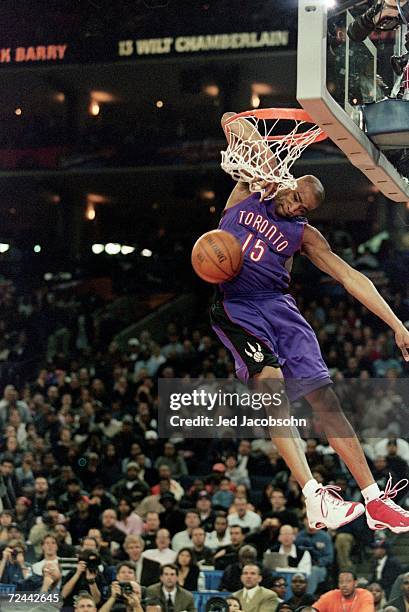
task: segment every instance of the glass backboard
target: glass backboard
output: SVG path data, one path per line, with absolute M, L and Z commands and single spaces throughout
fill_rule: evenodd
M 396 96 L 399 90 L 401 78 L 393 72 L 390 56 L 405 54 L 405 26 L 400 26 L 392 31 L 372 32 L 361 42 L 354 42 L 347 34 L 348 27 L 366 10 L 373 5 L 372 1 L 345 2 L 330 10 L 328 0 L 299 0 L 299 6 L 297 97 L 300 103 L 336 144 L 348 157 L 353 165 L 357 166 L 388 198 L 398 202 L 409 202 L 409 181 L 397 171 L 396 159 L 400 156 L 381 151 L 382 147 L 376 139 L 371 140 L 366 133 L 367 127 L 361 105 L 379 102 L 388 96 Z M 409 100 L 406 107 L 409 121 Z

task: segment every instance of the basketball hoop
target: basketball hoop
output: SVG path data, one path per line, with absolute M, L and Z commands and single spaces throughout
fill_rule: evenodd
M 318 126 L 314 122 L 307 112 L 301 109 L 271 108 L 269 109 L 257 109 L 236 114 L 227 120 L 224 125 L 228 141 L 228 148 L 221 153 L 222 157 L 221 167 L 226 172 L 236 181 L 243 181 L 249 184 L 250 191 L 254 192 L 261 191 L 268 185 L 275 183 L 278 187 L 265 199 L 272 198 L 280 190 L 284 188 L 296 189 L 296 181 L 289 170 L 309 144 L 327 139 L 326 133 Z

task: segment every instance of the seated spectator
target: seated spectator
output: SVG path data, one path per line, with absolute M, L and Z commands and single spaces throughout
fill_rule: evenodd
M 311 573 L 308 579 L 308 587 L 307 592 L 311 594 L 315 593 L 319 583 L 324 581 L 327 577 L 328 569 L 333 562 L 334 554 L 332 540 L 329 533 L 309 527 L 307 516 L 304 520 L 305 527 L 297 536 L 295 543 L 299 548 L 309 551 L 312 559 L 312 566 Z
M 172 536 L 181 531 L 185 525 L 185 513 L 179 509 L 177 501 L 172 493 L 166 493 L 159 499 L 165 510 L 159 515 L 161 527 L 168 529 L 171 535 Z
M 112 494 L 118 499 L 128 498 L 134 508 L 138 505 L 149 492 L 149 488 L 147 484 L 139 478 L 140 466 L 135 462 L 129 462 L 127 465 L 126 477 L 120 480 L 117 484 L 112 487 Z
M 228 528 L 228 523 L 227 518 L 224 513 L 217 513 L 214 524 L 215 529 L 211 532 L 206 534 L 205 545 L 213 551 L 227 545 L 231 544 L 230 532 Z
M 77 509 L 77 503 L 80 498 L 87 496 L 87 492 L 81 488 L 81 482 L 77 477 L 73 477 L 66 481 L 66 492 L 61 495 L 58 501 L 58 507 L 64 514 L 69 513 L 74 513 Z
M 354 565 L 351 555 L 354 549 L 359 546 L 360 550 L 363 552 L 366 546 L 371 545 L 374 539 L 374 532 L 368 526 L 365 516 L 361 516 L 350 523 L 337 529 L 335 537 L 334 546 L 336 551 L 338 567 L 339 571 L 345 571 L 353 569 Z
M 281 575 L 273 576 L 271 590 L 275 592 L 278 598 L 279 603 L 283 602 L 286 594 L 287 588 L 287 582 L 285 577 Z
M 338 588 L 323 594 L 313 605 L 314 609 L 318 610 L 318 612 L 334 612 L 340 610 L 351 610 L 353 604 L 358 612 L 374 612 L 374 604 L 372 595 L 365 589 L 357 588 L 357 581 L 354 572 L 340 572 L 338 580 Z
M 188 472 L 184 458 L 178 453 L 174 444 L 168 441 L 164 446 L 164 454 L 161 456 L 159 456 L 155 463 L 154 467 L 159 471 L 161 466 L 165 465 L 169 467 L 171 474 L 171 478 L 178 480 L 183 476 L 187 476 Z
M 159 563 L 142 556 L 144 550 L 145 544 L 144 540 L 140 536 L 128 535 L 125 540 L 124 545 L 124 549 L 129 561 L 134 565 L 136 580 L 140 585 L 145 587 L 155 583 L 159 580 L 160 572 L 160 565 Z
M 104 549 L 107 545 L 113 557 L 119 557 L 121 548 L 126 537 L 124 532 L 116 527 L 117 519 L 117 514 L 115 510 L 111 509 L 106 509 L 102 515 L 102 521 L 101 534 L 103 539 L 101 545 Z
M 198 589 L 199 568 L 194 559 L 194 555 L 191 548 L 181 548 L 177 555 L 175 563 L 178 568 L 178 584 L 182 587 L 189 591 L 197 591 Z
M 231 453 L 226 456 L 225 464 L 226 466 L 225 476 L 229 478 L 234 485 L 245 485 L 246 487 L 250 487 L 250 481 L 247 469 L 242 465 L 238 467 L 237 455 Z
M 200 519 L 198 511 L 194 509 L 190 510 L 187 510 L 185 516 L 185 521 L 186 529 L 175 534 L 172 539 L 172 548 L 175 552 L 179 552 L 183 547 L 188 547 L 192 546 L 192 541 L 191 537 L 193 529 L 200 526 Z
M 145 519 L 145 528 L 142 537 L 145 543 L 145 549 L 155 548 L 155 540 L 157 532 L 160 527 L 160 523 L 159 514 L 156 512 L 147 512 Z
M 234 503 L 236 508 L 236 512 L 228 515 L 228 525 L 238 525 L 246 529 L 250 532 L 255 531 L 260 527 L 261 523 L 261 519 L 259 515 L 251 510 L 247 510 L 247 501 L 245 498 L 241 498 L 235 497 Z
M 165 510 L 163 506 L 160 502 L 161 497 L 166 493 L 170 493 L 170 481 L 167 477 L 163 479 L 160 479 L 158 485 L 152 487 L 151 491 L 155 488 L 158 492 L 147 496 L 137 505 L 135 509 L 139 516 L 146 517 L 149 512 L 154 512 L 159 514 Z
M 275 612 L 279 603 L 277 595 L 272 591 L 260 585 L 262 578 L 259 566 L 255 564 L 245 564 L 242 569 L 241 578 L 242 588 L 233 594 L 239 600 L 242 612 Z
M 172 564 L 164 564 L 161 569 L 160 583 L 147 588 L 147 596 L 154 597 L 159 599 L 163 609 L 168 611 L 179 612 L 185 611 L 188 612 L 196 612 L 193 596 L 190 592 L 182 587 L 178 583 L 178 567 Z
M 205 545 L 206 532 L 203 527 L 197 527 L 192 530 L 192 545 L 191 549 L 194 555 L 196 562 L 200 565 L 211 565 L 213 561 L 213 554 L 212 550 Z
M 9 538 L 8 529 L 13 522 L 14 514 L 12 510 L 3 510 L 0 515 L 0 542 L 7 542 Z
M 239 526 L 231 526 L 229 529 L 231 543 L 220 548 L 216 552 L 213 557 L 215 568 L 219 570 L 225 569 L 230 564 L 238 562 L 238 554 L 245 540 L 245 536 L 243 528 Z
M 171 471 L 169 466 L 165 464 L 161 464 L 158 470 L 159 481 L 164 480 L 162 479 L 168 480 L 169 484 L 168 490 L 166 492 L 172 493 L 177 501 L 181 500 L 184 494 L 184 490 L 178 481 L 171 477 Z M 152 487 L 151 490 L 152 495 L 157 495 L 160 491 L 160 482 Z
M 266 518 L 276 518 L 280 521 L 282 525 L 285 524 L 291 525 L 292 527 L 299 528 L 299 521 L 296 513 L 290 510 L 287 510 L 286 506 L 287 502 L 283 492 L 281 489 L 273 489 L 270 494 L 270 499 L 271 509 L 263 515 L 263 519 Z
M 75 547 L 71 545 L 72 540 L 71 536 L 64 524 L 57 524 L 54 529 L 55 538 L 57 542 L 57 553 L 58 557 L 72 558 L 76 556 Z
M 227 511 L 232 504 L 234 500 L 234 494 L 231 488 L 231 479 L 224 475 L 221 479 L 216 491 L 212 497 L 212 505 L 216 510 L 216 508 Z
M 30 575 L 30 568 L 26 565 L 25 558 L 25 546 L 23 542 L 18 540 L 10 540 L 7 546 L 3 551 L 0 563 L 0 582 L 8 584 L 14 584 L 16 585 Z
M 301 549 L 295 545 L 296 534 L 293 527 L 289 525 L 284 525 L 280 528 L 278 542 L 271 550 L 282 554 L 287 555 L 288 565 L 295 568 L 308 576 L 311 574 L 312 561 L 310 553 L 306 550 Z
M 386 598 L 388 598 L 392 586 L 395 580 L 402 572 L 402 567 L 399 561 L 392 555 L 391 556 L 389 543 L 383 539 L 378 539 L 372 544 L 373 553 L 372 574 L 370 582 L 378 582 L 385 591 Z
M 129 562 L 123 562 L 118 565 L 116 573 L 116 579 L 112 582 L 108 598 L 104 605 L 100 608 L 99 612 L 109 612 L 113 609 L 113 612 L 128 612 L 132 610 L 135 612 L 144 612 L 141 603 L 144 591 L 136 580 L 135 566 Z
M 370 584 L 366 587 L 368 591 L 372 594 L 374 602 L 375 607 L 375 611 L 382 611 L 386 605 L 385 593 L 383 589 L 379 583 L 374 582 Z
M 226 601 L 229 607 L 228 612 L 242 612 L 241 607 L 240 600 L 236 597 L 234 596 L 230 596 L 226 598 Z
M 404 612 L 409 608 L 409 573 L 403 574 L 401 585 L 401 594 L 400 596 L 390 600 L 387 605 L 392 607 L 392 606 L 396 608 L 399 612 L 403 611 Z
M 97 549 L 99 554 L 101 558 L 102 563 L 107 566 L 111 566 L 113 564 L 113 560 L 112 555 L 110 550 L 110 546 L 108 542 L 104 541 L 100 529 L 93 528 L 88 531 L 87 537 L 93 538 L 97 544 Z
M 123 497 L 118 500 L 118 520 L 116 523 L 116 527 L 121 530 L 128 535 L 140 535 L 143 530 L 143 522 L 139 515 L 135 513 L 132 509 L 131 503 L 128 497 Z
M 237 561 L 230 564 L 225 569 L 220 582 L 219 589 L 221 591 L 236 591 L 242 584 L 241 576 L 244 566 L 248 564 L 257 564 L 257 551 L 253 546 L 247 545 L 243 545 L 239 551 Z M 272 587 L 273 581 L 271 571 L 267 569 L 260 570 L 261 580 L 261 585 L 267 588 Z
M 82 592 L 76 597 L 73 610 L 76 612 L 97 612 L 97 608 L 93 598 L 88 592 Z
M 20 497 L 16 499 L 15 512 L 15 519 L 24 534 L 25 538 L 28 538 L 28 534 L 31 528 L 34 521 L 34 517 L 31 511 L 31 502 L 28 498 L 24 497 Z
M 166 529 L 160 529 L 157 533 L 155 542 L 156 544 L 156 548 L 147 550 L 144 551 L 142 557 L 148 559 L 158 562 L 162 566 L 165 564 L 171 564 L 175 562 L 176 556 L 176 552 L 170 549 L 170 532 Z
M 61 584 L 62 574 L 59 565 L 52 562 L 46 562 L 43 566 L 41 575 L 35 574 L 18 583 L 16 591 L 55 594 L 59 594 L 61 589 Z
M 42 553 L 42 559 L 39 561 L 33 564 L 32 569 L 33 574 L 38 574 L 36 575 L 42 576 L 43 572 L 43 568 L 45 564 L 51 563 L 58 567 L 59 563 L 57 552 L 58 550 L 58 545 L 56 537 L 50 534 L 45 536 L 43 540 L 41 545 Z
M 73 607 L 75 596 L 84 591 L 88 592 L 92 597 L 97 605 L 102 600 L 102 594 L 106 585 L 106 582 L 103 575 L 99 570 L 94 568 L 99 565 L 99 556 L 95 551 L 89 550 L 84 550 L 78 558 L 77 568 L 68 573 L 64 578 L 61 593 L 63 600 L 63 607 Z M 91 569 L 87 568 L 90 561 L 92 565 Z
M 15 467 L 13 459 L 11 457 L 2 459 L 0 465 L 0 474 L 2 477 L 2 482 L 3 486 L 1 492 L 1 499 L 4 508 L 15 510 L 14 509 L 17 497 L 21 496 L 20 486 L 15 475 Z
M 280 527 L 281 525 L 279 519 L 275 518 L 268 518 L 263 520 L 260 531 L 254 532 L 250 534 L 246 537 L 246 541 L 256 547 L 258 552 L 258 558 L 262 559 L 265 551 L 274 549 L 273 548 L 277 545 Z
M 198 510 L 201 522 L 201 526 L 208 532 L 212 531 L 214 526 L 215 514 L 212 508 L 212 504 L 211 497 L 206 490 L 203 490 L 198 493 L 196 504 L 196 509 Z
M 311 594 L 307 594 L 307 580 L 303 574 L 297 573 L 292 576 L 291 583 L 291 589 L 293 594 L 291 598 L 286 601 L 294 609 L 304 606 L 308 606 L 312 605 L 316 598 Z
M 72 537 L 72 541 L 76 546 L 88 532 L 98 521 L 98 514 L 97 507 L 90 503 L 89 497 L 85 496 L 80 496 L 76 502 L 76 507 L 74 511 L 70 511 L 66 514 L 70 521 L 70 533 Z

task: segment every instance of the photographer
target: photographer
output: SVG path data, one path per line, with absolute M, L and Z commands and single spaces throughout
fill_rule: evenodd
M 93 550 L 86 549 L 80 552 L 78 556 L 78 560 L 77 569 L 68 573 L 65 578 L 61 593 L 63 600 L 63 606 L 73 607 L 74 597 L 82 591 L 88 591 L 91 595 L 97 605 L 101 600 L 101 594 L 106 584 L 104 577 L 98 570 L 98 566 L 100 562 L 99 555 Z
M 140 586 L 136 581 L 136 574 L 134 565 L 130 562 L 122 562 L 117 569 L 116 580 L 112 582 L 110 595 L 107 601 L 101 608 L 99 612 L 129 612 L 142 612 L 141 602 L 142 596 L 142 590 Z
M 25 548 L 23 542 L 16 540 L 11 540 L 8 546 L 3 550 L 2 559 L 0 563 L 0 580 L 2 583 L 15 584 L 27 578 L 30 572 L 30 568 L 26 565 L 24 556 Z

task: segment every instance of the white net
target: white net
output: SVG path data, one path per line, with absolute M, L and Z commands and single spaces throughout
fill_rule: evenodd
M 276 186 L 266 199 L 271 198 L 280 190 L 284 188 L 296 189 L 296 181 L 290 171 L 293 164 L 301 155 L 306 148 L 322 136 L 323 132 L 321 128 L 304 120 L 292 119 L 290 131 L 284 135 L 278 135 L 279 123 L 283 119 L 273 119 L 269 121 L 249 115 L 228 121 L 226 132 L 228 136 L 228 146 L 226 150 L 221 152 L 222 158 L 221 166 L 224 171 L 231 175 L 234 180 L 248 183 L 250 191 L 257 192 L 274 183 Z M 287 131 L 289 122 L 286 118 L 285 123 Z

